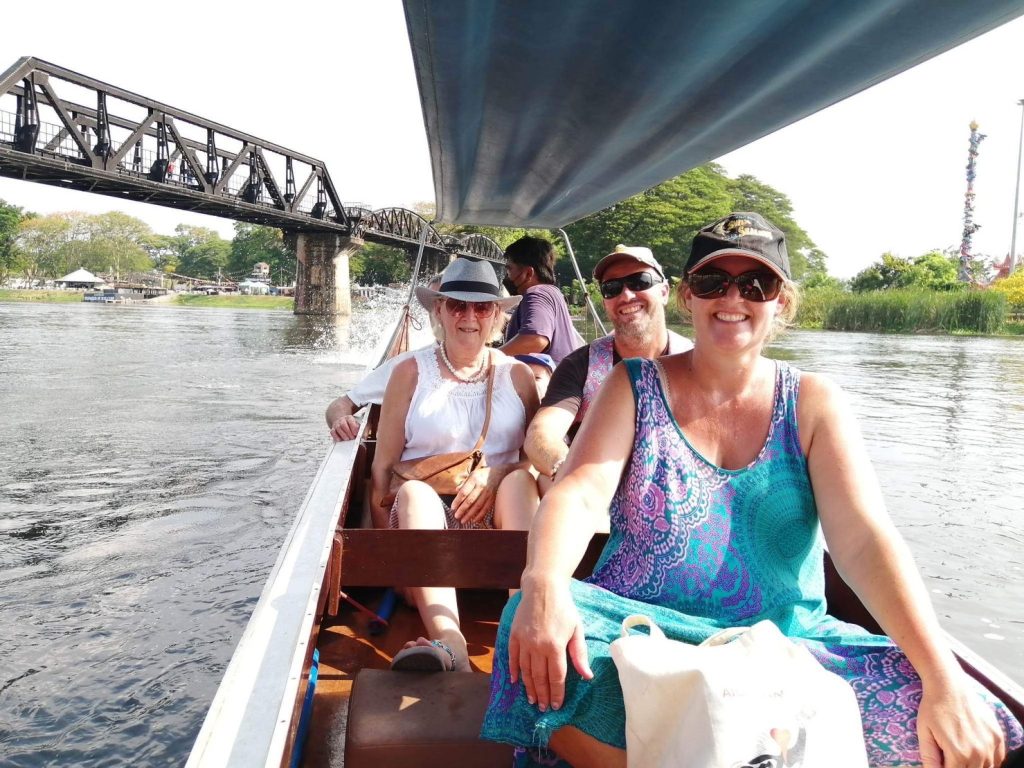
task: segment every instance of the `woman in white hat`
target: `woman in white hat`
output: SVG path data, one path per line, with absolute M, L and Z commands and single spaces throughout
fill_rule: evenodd
M 519 303 L 520 297 L 503 297 L 493 268 L 485 261 L 458 258 L 445 269 L 438 291 L 417 287 L 416 296 L 442 328 L 440 344 L 420 351 L 394 369 L 384 396 L 372 470 L 375 525 L 420 529 L 467 528 L 528 529 L 530 520 L 520 505 L 508 504 L 498 490 L 502 480 L 512 470 L 530 466 L 521 454 L 526 427 L 538 407 L 537 389 L 530 368 L 488 345 L 500 333 L 502 313 Z M 411 670 L 470 670 L 465 639 L 461 633 L 454 588 L 409 588 L 429 636 L 412 642 L 395 657 L 393 668 Z M 482 432 L 487 410 L 487 381 L 492 368 L 494 372 L 490 419 L 483 448 L 483 462 L 451 497 L 442 497 L 423 481 L 405 481 L 389 509 L 381 507 L 389 492 L 393 466 L 398 462 L 440 454 L 472 450 Z

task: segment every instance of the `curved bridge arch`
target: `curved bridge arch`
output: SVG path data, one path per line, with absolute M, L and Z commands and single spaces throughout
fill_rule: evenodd
M 444 237 L 424 218 L 413 211 L 402 208 L 386 208 L 372 212 L 369 221 L 362 225 L 360 234 L 364 239 L 389 244 L 395 240 L 418 247 L 424 225 L 428 230 L 425 247 L 437 251 L 448 251 Z
M 504 254 L 504 250 L 496 241 L 485 235 L 476 233 L 463 236 L 458 245 L 458 251 L 460 255 L 475 257 L 502 264 L 506 261 Z
M 359 213 L 359 224 L 353 224 L 355 234 L 373 242 L 394 246 L 396 241 L 418 248 L 424 225 L 429 228 L 425 248 L 437 252 L 443 252 L 454 255 L 482 259 L 499 264 L 505 264 L 504 251 L 499 244 L 486 235 L 475 233 L 462 236 L 443 235 L 420 214 L 404 208 L 388 208 L 375 211 L 349 207 L 348 211 L 352 222 L 354 211 Z

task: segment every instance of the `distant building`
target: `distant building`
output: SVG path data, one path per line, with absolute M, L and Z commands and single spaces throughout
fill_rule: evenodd
M 65 288 L 82 289 L 93 289 L 105 285 L 105 281 L 83 268 L 81 268 L 53 282 L 57 285 Z
M 266 282 L 270 282 L 270 264 L 263 262 L 258 262 L 253 267 L 251 275 L 251 279 L 257 281 Z

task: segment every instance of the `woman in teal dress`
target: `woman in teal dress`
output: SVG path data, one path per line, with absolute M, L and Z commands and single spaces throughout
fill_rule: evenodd
M 694 319 L 695 348 L 690 352 L 653 361 L 628 360 L 611 374 L 585 421 L 552 491 L 546 496 L 532 528 L 521 593 L 510 601 L 500 624 L 484 737 L 516 744 L 519 764 L 568 762 L 575 767 L 625 765 L 624 706 L 609 648 L 627 614 L 647 613 L 674 639 L 697 644 L 721 628 L 770 619 L 829 669 L 849 680 L 860 705 L 869 760 L 873 766 L 1000 766 L 1007 750 L 1021 747 L 1021 726 L 1008 711 L 966 676 L 941 640 L 942 634 L 908 550 L 891 523 L 856 426 L 838 388 L 828 380 L 761 356 L 764 343 L 795 314 L 796 299 L 782 233 L 757 214 L 739 213 L 709 225 L 696 236 L 679 297 Z M 877 636 L 826 615 L 823 577 L 823 540 L 827 540 L 834 562 L 889 636 Z M 582 583 L 570 578 L 602 518 L 611 514 L 611 536 L 592 577 Z

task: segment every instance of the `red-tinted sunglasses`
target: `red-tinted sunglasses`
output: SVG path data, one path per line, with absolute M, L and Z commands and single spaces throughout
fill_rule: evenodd
M 468 302 L 451 298 L 446 298 L 444 302 L 446 308 L 449 313 L 455 316 L 464 316 L 471 307 L 475 316 L 486 316 L 493 313 L 496 303 L 492 301 Z
M 773 300 L 779 295 L 783 280 L 776 274 L 768 270 L 753 270 L 734 276 L 724 271 L 716 269 L 705 269 L 688 276 L 687 282 L 693 294 L 698 298 L 707 299 L 725 296 L 731 284 L 736 284 L 742 299 L 757 302 L 765 302 Z

